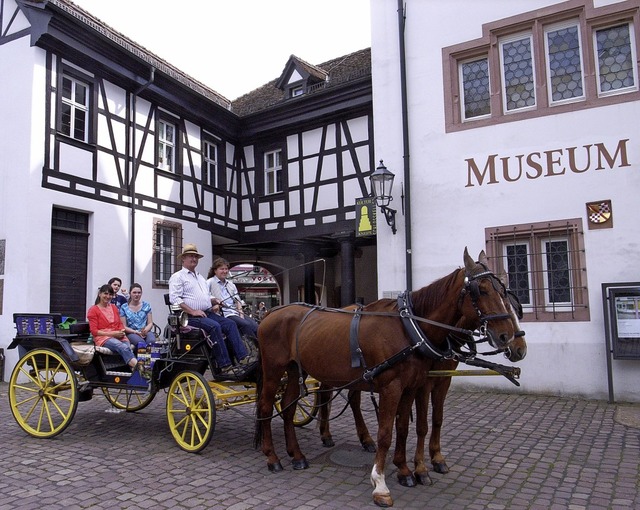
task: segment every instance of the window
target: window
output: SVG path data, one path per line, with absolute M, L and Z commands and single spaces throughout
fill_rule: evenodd
M 304 94 L 304 88 L 301 84 L 297 86 L 293 87 L 290 90 L 290 97 L 295 97 L 300 96 Z
M 165 120 L 159 120 L 157 126 L 157 168 L 170 172 L 175 172 L 176 168 L 176 128 L 175 124 L 170 123 Z
M 603 29 L 596 30 L 594 34 L 594 47 L 597 59 L 598 94 L 605 95 L 637 89 L 635 46 L 630 42 L 634 39 L 633 32 L 633 25 L 626 23 Z
M 558 104 L 584 98 L 583 71 L 582 66 L 580 33 L 578 23 L 569 23 L 571 24 L 550 26 L 545 32 L 545 48 L 547 59 L 547 85 L 550 104 Z
M 596 9 L 590 0 L 576 1 L 569 7 L 566 2 L 539 9 L 528 14 L 538 17 L 529 19 L 523 14 L 485 24 L 482 28 L 484 37 L 444 48 L 445 108 L 446 131 L 454 131 L 504 122 L 639 100 L 637 42 L 635 27 L 640 16 L 640 8 L 637 2 L 621 2 Z
M 178 261 L 178 257 L 182 243 L 182 228 L 180 224 L 157 219 L 154 223 L 154 246 L 153 263 L 154 287 L 168 287 L 169 277 L 180 268 Z
M 204 140 L 203 145 L 202 180 L 204 184 L 217 188 L 222 188 L 222 184 L 220 181 L 219 168 L 218 145 L 214 142 L 210 140 Z
M 501 40 L 500 50 L 503 90 L 503 111 L 508 112 L 536 106 L 535 87 L 535 76 L 533 64 L 532 41 L 531 35 L 527 35 Z
M 89 142 L 89 129 L 91 88 L 89 84 L 64 73 L 61 78 L 60 95 L 60 108 L 59 131 L 63 134 L 81 142 Z
M 589 321 L 588 296 L 586 285 L 586 266 L 581 218 L 571 220 L 490 228 L 485 231 L 487 250 L 493 269 L 498 273 L 508 273 L 509 288 L 518 296 L 525 313 L 524 320 L 557 321 Z
M 461 95 L 463 99 L 463 118 L 465 120 L 489 115 L 491 113 L 490 96 L 489 76 L 488 59 L 485 57 L 462 62 L 460 65 L 459 73 L 461 77 Z
M 282 172 L 282 150 L 275 150 L 264 153 L 265 195 L 277 193 L 283 191 Z

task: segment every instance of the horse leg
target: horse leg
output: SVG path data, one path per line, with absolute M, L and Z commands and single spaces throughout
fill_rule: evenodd
M 428 469 L 425 463 L 425 439 L 428 432 L 428 409 L 431 381 L 429 381 L 425 387 L 419 389 L 416 393 L 416 433 L 417 437 L 416 448 L 414 458 L 414 476 L 417 482 L 423 485 L 431 485 L 432 481 L 428 473 Z
M 371 437 L 361 411 L 361 392 L 356 390 L 350 390 L 348 394 L 348 399 L 354 418 L 358 438 L 365 451 L 372 453 L 376 453 L 376 447 L 375 442 L 372 437 Z
M 406 443 L 408 435 L 409 425 L 411 410 L 415 396 L 415 392 L 410 392 L 404 391 L 398 407 L 396 418 L 396 444 L 393 462 L 398 468 L 397 478 L 400 484 L 407 487 L 412 487 L 416 486 L 416 481 L 406 462 Z
M 298 384 L 299 376 L 298 366 L 294 363 L 289 363 L 287 370 L 288 375 L 286 387 L 281 401 L 282 415 L 284 423 L 285 440 L 287 453 L 291 457 L 294 470 L 308 469 L 309 464 L 300 449 L 295 430 L 294 419 L 297 404 L 297 400 L 300 395 L 300 388 Z
M 375 504 L 381 507 L 388 507 L 393 506 L 393 501 L 386 483 L 384 473 L 386 456 L 391 444 L 394 420 L 400 398 L 401 390 L 398 384 L 391 383 L 380 394 L 380 401 L 377 440 L 377 450 L 370 478 L 371 482 L 374 487 L 373 494 L 373 499 Z
M 333 447 L 335 444 L 331 435 L 329 422 L 330 414 L 330 405 L 332 394 L 332 389 L 321 382 L 317 395 L 318 395 L 319 419 L 319 426 L 321 439 L 324 447 Z
M 444 405 L 447 394 L 451 384 L 451 377 L 437 378 L 431 393 L 432 401 L 432 430 L 429 443 L 429 449 L 431 461 L 434 471 L 441 474 L 445 474 L 450 471 L 442 454 L 440 441 L 444 415 Z
M 271 426 L 275 397 L 280 384 L 281 376 L 276 377 L 266 376 L 259 376 L 257 389 L 258 397 L 256 409 L 257 416 L 256 421 L 255 446 L 262 444 L 262 451 L 267 458 L 267 465 L 270 472 L 278 472 L 283 470 L 280 460 L 275 451 L 273 441 Z

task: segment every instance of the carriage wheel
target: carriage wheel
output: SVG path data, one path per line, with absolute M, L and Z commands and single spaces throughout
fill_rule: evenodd
M 316 391 L 310 391 L 307 396 L 300 398 L 297 403 L 293 421 L 295 427 L 302 427 L 314 420 L 318 412 L 317 402 L 318 398 L 318 395 Z M 277 400 L 274 405 L 279 415 L 282 411 L 280 400 Z
M 78 403 L 78 388 L 76 376 L 68 362 L 57 351 L 43 348 L 32 350 L 22 357 L 12 371 L 9 386 L 9 396 L 11 411 L 18 425 L 26 432 L 34 437 L 47 438 L 53 437 L 63 432 L 70 423 L 76 411 Z
M 109 388 L 103 387 L 102 390 L 107 399 L 115 408 L 125 410 L 128 412 L 133 412 L 138 411 L 148 406 L 153 400 L 156 394 L 156 390 L 148 390 L 132 389 L 124 387 L 122 388 Z
M 213 394 L 209 385 L 202 375 L 193 371 L 184 371 L 177 375 L 171 384 L 167 398 L 166 410 L 169 427 L 174 439 L 181 448 L 188 452 L 197 453 L 208 445 L 212 437 L 215 426 L 216 412 Z

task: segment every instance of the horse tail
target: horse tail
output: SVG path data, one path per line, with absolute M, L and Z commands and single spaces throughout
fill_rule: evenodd
M 254 449 L 260 448 L 262 441 L 262 425 L 263 421 L 259 415 L 260 402 L 263 384 L 263 371 L 260 356 L 260 352 L 258 349 L 257 364 L 255 373 L 256 391 L 257 400 L 255 408 L 256 417 L 255 420 L 254 445 Z

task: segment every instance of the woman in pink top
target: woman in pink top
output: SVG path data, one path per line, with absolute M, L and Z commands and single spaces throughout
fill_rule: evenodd
M 117 307 L 110 302 L 114 294 L 112 288 L 106 284 L 101 286 L 94 306 L 90 307 L 87 313 L 90 329 L 94 342 L 98 346 L 103 346 L 120 355 L 128 366 L 135 368 L 137 364 L 137 360 L 132 351 L 130 342 L 125 334 Z

